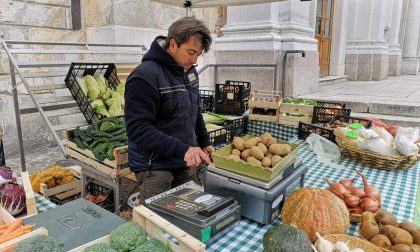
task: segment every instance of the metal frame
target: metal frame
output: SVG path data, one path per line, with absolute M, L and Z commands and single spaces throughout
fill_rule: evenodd
M 40 102 L 38 101 L 26 78 L 44 78 L 51 77 L 64 76 L 68 73 L 61 73 L 41 72 L 37 73 L 29 72 L 29 75 L 22 69 L 35 69 L 45 67 L 49 68 L 70 66 L 70 62 L 84 62 L 81 60 L 65 61 L 37 61 L 21 62 L 16 60 L 16 55 L 59 55 L 63 57 L 67 55 L 88 55 L 95 60 L 88 63 L 104 63 L 98 62 L 97 55 L 105 55 L 110 54 L 115 56 L 128 55 L 143 55 L 147 49 L 144 45 L 126 44 L 87 43 L 79 42 L 62 42 L 40 41 L 28 41 L 6 40 L 0 40 L 1 46 L 4 50 L 9 60 L 10 71 L 14 103 L 14 107 L 19 145 L 22 171 L 26 171 L 26 167 L 22 131 L 20 115 L 26 113 L 30 113 L 36 110 L 40 113 L 48 128 L 59 146 L 61 151 L 65 156 L 65 149 L 61 140 L 54 129 L 46 114 L 46 110 L 51 110 L 63 108 L 63 104 L 49 106 L 48 109 L 44 109 Z M 18 97 L 16 75 L 20 77 L 22 82 L 35 105 L 35 109 L 20 109 Z M 138 60 L 118 60 L 117 64 L 125 65 L 140 64 L 140 56 Z M 107 49 L 97 50 L 93 50 L 92 47 L 105 47 L 112 48 L 112 50 Z M 32 49 L 33 46 L 47 46 L 47 48 L 37 49 Z M 66 49 L 54 49 L 58 46 L 66 46 Z M 130 50 L 120 50 L 117 48 L 135 48 Z M 74 49 L 74 47 L 83 47 L 87 50 Z

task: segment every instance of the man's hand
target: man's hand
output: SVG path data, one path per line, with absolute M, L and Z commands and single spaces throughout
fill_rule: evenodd
M 197 168 L 201 163 L 203 160 L 206 164 L 210 164 L 212 162 L 211 161 L 208 155 L 202 150 L 198 147 L 189 147 L 189 148 L 185 154 L 184 158 L 184 162 L 185 160 L 187 166 L 191 168 Z
M 205 147 L 201 150 L 205 151 L 203 152 L 209 155 L 211 155 L 214 151 L 215 153 L 215 150 L 213 146 L 212 145 L 208 145 L 210 146 Z

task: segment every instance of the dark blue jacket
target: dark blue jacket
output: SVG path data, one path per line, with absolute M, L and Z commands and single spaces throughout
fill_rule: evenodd
M 128 155 L 130 168 L 134 171 L 139 171 L 151 169 L 158 170 L 185 169 L 186 165 L 184 156 L 190 146 L 207 147 L 210 143 L 209 138 L 199 106 L 198 74 L 194 66 L 185 73 L 183 67 L 177 65 L 173 58 L 157 42 L 166 38 L 159 35 L 153 42 L 150 49 L 144 56 L 140 65 L 128 77 L 125 90 L 125 117 L 128 140 Z

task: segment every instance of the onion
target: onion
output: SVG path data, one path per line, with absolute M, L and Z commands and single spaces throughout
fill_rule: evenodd
M 344 200 L 347 206 L 351 208 L 356 207 L 360 204 L 361 200 L 358 196 L 352 195 L 345 195 Z
M 361 205 L 365 211 L 368 211 L 374 213 L 380 210 L 381 206 L 379 200 L 378 202 L 375 198 L 369 197 L 368 196 L 363 199 L 362 200 Z
M 367 197 L 371 197 L 375 199 L 380 203 L 381 201 L 381 195 L 379 191 L 376 188 L 369 185 L 364 174 L 360 173 L 355 167 L 354 169 L 357 173 L 357 174 L 361 176 L 364 184 L 364 190 L 366 194 Z
M 358 188 L 356 187 L 352 189 L 351 194 L 357 196 L 361 199 L 362 199 L 367 196 L 366 195 L 365 191 L 361 188 Z
M 337 196 L 342 199 L 344 199 L 345 195 L 348 195 L 352 193 L 341 184 L 339 183 L 331 183 L 328 179 L 324 178 L 324 180 L 328 183 L 330 187 L 329 190 L 335 194 Z
M 342 179 L 338 182 L 341 184 L 347 189 L 351 191 L 353 189 L 353 185 L 355 178 L 351 179 Z
M 350 208 L 349 207 L 349 211 L 354 214 L 362 214 L 363 212 L 363 207 L 361 206 L 356 206 L 358 207 Z
M 13 171 L 10 167 L 3 165 L 1 166 L 0 167 L 0 177 L 2 177 L 4 179 L 8 180 L 13 179 Z

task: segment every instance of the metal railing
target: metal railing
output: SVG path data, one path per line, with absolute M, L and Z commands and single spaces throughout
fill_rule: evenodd
M 106 60 L 97 59 L 99 55 L 113 55 L 118 58 L 124 55 L 130 56 L 143 55 L 147 49 L 144 45 L 124 44 L 88 43 L 78 42 L 62 42 L 40 41 L 29 41 L 1 40 L 0 43 L 8 58 L 9 62 L 14 104 L 14 110 L 16 121 L 22 171 L 26 171 L 26 166 L 23 141 L 21 119 L 21 110 L 19 107 L 19 99 L 17 89 L 16 75 L 19 76 L 23 84 L 35 106 L 35 108 L 40 114 L 57 143 L 61 151 L 65 155 L 64 145 L 59 137 L 40 103 L 28 83 L 27 78 L 47 78 L 61 76 L 65 76 L 67 72 L 32 71 L 41 68 L 70 67 L 70 62 L 84 62 L 81 60 L 62 60 L 58 61 L 54 60 L 41 61 L 37 60 L 27 61 L 17 61 L 18 55 L 29 55 L 36 59 L 36 55 L 57 55 L 64 58 L 69 55 L 85 55 L 94 59 L 87 62 L 92 63 L 102 63 Z M 124 59 L 114 60 L 113 63 L 124 65 L 132 65 L 140 63 L 141 57 L 134 59 Z M 87 49 L 74 49 L 74 47 L 82 47 Z M 131 48 L 131 50 L 122 50 L 119 48 Z M 56 49 L 61 46 L 65 46 L 65 49 Z M 57 109 L 64 106 L 57 105 Z M 101 48 L 101 50 L 94 50 L 97 48 Z M 49 111 L 55 108 L 50 107 Z

